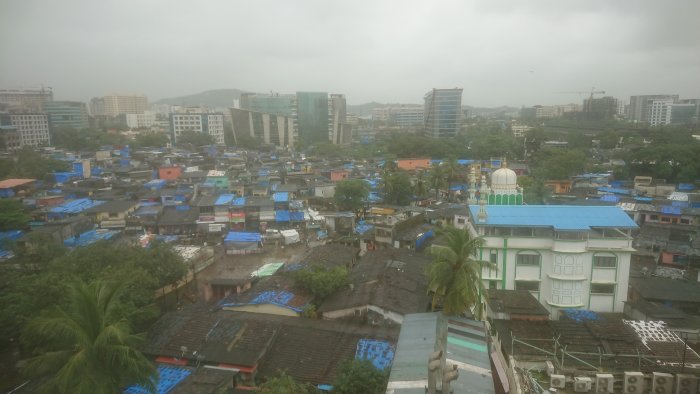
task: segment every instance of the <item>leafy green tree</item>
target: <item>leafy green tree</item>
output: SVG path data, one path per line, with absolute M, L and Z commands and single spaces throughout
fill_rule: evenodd
M 333 382 L 333 393 L 342 394 L 355 394 L 359 393 L 368 394 L 376 394 L 385 393 L 388 381 L 388 373 L 378 370 L 369 360 L 349 360 L 342 364 Z
M 156 132 L 146 132 L 138 134 L 134 141 L 134 146 L 139 147 L 161 147 L 166 146 L 169 142 L 168 134 Z
M 21 230 L 26 228 L 30 220 L 30 217 L 23 207 L 22 203 L 16 200 L 6 199 L 0 199 L 0 231 L 17 230 Z
M 459 315 L 463 313 L 469 308 L 477 305 L 477 312 L 481 312 L 480 288 L 483 286 L 480 279 L 480 273 L 483 265 L 488 263 L 476 260 L 474 257 L 483 243 L 483 238 L 473 238 L 467 228 L 461 230 L 453 227 L 446 227 L 444 233 L 445 245 L 432 245 L 430 252 L 433 256 L 433 262 L 427 267 L 428 290 L 432 295 L 432 309 L 434 310 L 438 305 L 442 305 L 444 313 L 450 315 Z
M 357 211 L 363 207 L 369 194 L 369 187 L 365 181 L 356 179 L 344 180 L 337 183 L 335 189 L 334 199 L 336 204 L 340 210 L 348 210 Z
M 8 178 L 14 169 L 15 165 L 14 166 L 14 161 L 11 159 L 0 158 L 0 179 L 4 179 Z
M 397 171 L 389 176 L 388 182 L 389 186 L 387 196 L 386 194 L 386 202 L 399 205 L 407 205 L 412 200 L 413 188 L 409 177 L 405 172 Z
M 548 180 L 558 180 L 567 179 L 571 176 L 581 173 L 585 170 L 587 162 L 585 152 L 578 150 L 572 150 L 556 148 L 546 148 L 540 150 L 533 158 L 533 172 L 537 178 Z
M 69 169 L 69 164 L 63 161 L 45 158 L 29 146 L 24 146 L 18 153 L 14 168 L 12 171 L 12 175 L 16 177 L 39 179 L 43 179 L 50 173 L 58 171 L 65 171 Z
M 183 145 L 190 144 L 194 146 L 198 146 L 211 145 L 213 141 L 212 137 L 208 134 L 193 131 L 189 130 L 182 133 L 177 137 L 177 145 Z
M 99 281 L 92 284 L 77 283 L 70 287 L 68 306 L 64 307 L 56 307 L 30 322 L 23 334 L 33 346 L 34 357 L 28 359 L 23 369 L 30 377 L 50 377 L 42 386 L 42 391 L 49 393 L 111 393 L 120 392 L 126 386 L 136 383 L 154 392 L 156 386 L 151 378 L 155 372 L 154 366 L 137 350 L 137 346 L 141 343 L 144 337 L 132 334 L 129 322 L 119 311 L 118 305 L 121 287 L 108 283 Z
M 315 265 L 309 268 L 303 269 L 293 272 L 292 276 L 297 285 L 310 292 L 314 297 L 318 304 L 324 299 L 346 284 L 348 279 L 348 271 L 343 267 L 337 267 L 330 269 Z
M 296 381 L 284 371 L 279 371 L 278 375 L 268 380 L 261 385 L 259 391 L 260 393 L 269 394 L 313 394 L 319 391 L 312 385 L 308 383 L 300 383 Z

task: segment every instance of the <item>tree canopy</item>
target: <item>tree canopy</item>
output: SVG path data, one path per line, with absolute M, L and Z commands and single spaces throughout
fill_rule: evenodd
M 109 393 L 120 392 L 127 385 L 138 384 L 152 391 L 156 388 L 152 378 L 155 372 L 154 365 L 135 348 L 144 338 L 133 334 L 127 317 L 119 306 L 120 295 L 124 290 L 119 286 L 109 282 L 97 281 L 89 285 L 79 282 L 69 287 L 66 304 L 46 311 L 29 323 L 23 335 L 31 345 L 35 356 L 27 360 L 22 371 L 33 377 L 50 377 L 42 386 L 42 392 L 59 393 Z
M 279 371 L 278 375 L 269 379 L 260 386 L 259 392 L 265 394 L 281 394 L 285 393 L 304 394 L 314 394 L 319 391 L 312 385 L 308 383 L 300 383 L 296 381 L 284 371 Z
M 413 188 L 409 175 L 402 171 L 397 171 L 390 174 L 387 181 L 388 189 L 386 192 L 385 200 L 387 203 L 399 205 L 407 205 L 412 201 L 413 193 Z
M 317 265 L 295 271 L 291 274 L 297 285 L 310 292 L 314 297 L 317 304 L 346 284 L 348 279 L 348 271 L 343 267 L 327 268 Z
M 30 218 L 29 214 L 26 211 L 22 203 L 16 200 L 6 199 L 0 199 L 0 231 L 17 230 L 24 230 L 28 225 Z
M 388 380 L 388 373 L 385 371 L 380 371 L 369 360 L 349 360 L 342 364 L 333 382 L 333 393 L 342 394 L 354 394 L 358 393 L 369 394 L 378 394 L 385 393 Z
M 170 141 L 168 135 L 164 133 L 154 132 L 145 132 L 138 134 L 132 144 L 136 147 L 163 147 L 167 145 Z
M 352 179 L 350 180 L 344 180 L 336 183 L 334 198 L 336 204 L 340 210 L 346 210 L 357 211 L 363 207 L 369 194 L 369 187 L 365 181 L 356 179 Z
M 198 146 L 211 145 L 213 141 L 212 137 L 208 134 L 193 131 L 189 130 L 182 133 L 177 137 L 177 144 L 180 145 L 190 144 L 194 146 Z

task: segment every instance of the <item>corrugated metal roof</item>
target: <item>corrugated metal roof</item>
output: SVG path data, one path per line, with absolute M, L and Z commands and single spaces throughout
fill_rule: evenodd
M 261 234 L 257 233 L 237 232 L 229 232 L 226 237 L 224 241 L 227 242 L 260 242 L 262 238 Z
M 222 205 L 230 205 L 236 196 L 233 194 L 221 194 L 217 199 L 215 203 L 215 205 L 221 206 Z
M 1 181 L 0 182 L 0 189 L 7 188 L 11 188 L 27 184 L 35 181 L 35 179 L 34 179 L 15 178 L 17 179 L 8 179 Z
M 552 227 L 557 230 L 589 230 L 594 227 L 637 228 L 636 223 L 620 208 L 616 206 L 589 206 L 545 205 L 502 206 L 490 205 L 486 207 L 487 217 L 485 222 L 479 222 L 475 219 L 476 225 L 500 226 Z M 472 218 L 477 218 L 479 210 L 479 206 L 470 206 Z
M 288 202 L 289 200 L 289 193 L 287 192 L 276 192 L 275 194 L 274 192 L 273 198 L 274 202 Z

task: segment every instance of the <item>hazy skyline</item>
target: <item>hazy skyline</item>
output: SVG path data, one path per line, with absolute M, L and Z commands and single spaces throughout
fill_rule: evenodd
M 565 91 L 588 91 L 592 87 L 624 100 L 635 94 L 677 93 L 683 98 L 700 98 L 700 1 L 492 1 L 261 1 L 74 1 L 0 0 L 0 88 L 54 87 L 55 100 L 84 100 L 112 93 L 144 93 L 150 101 L 227 87 L 259 92 L 325 91 L 346 94 L 348 103 L 383 102 L 421 103 L 424 93 L 433 88 L 463 87 L 463 105 L 484 106 L 580 103 L 585 95 L 553 93 Z

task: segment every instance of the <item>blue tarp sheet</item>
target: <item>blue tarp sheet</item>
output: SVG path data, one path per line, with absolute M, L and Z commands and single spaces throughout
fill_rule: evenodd
M 278 222 L 287 222 L 291 221 L 290 212 L 286 210 L 278 210 L 276 211 L 275 212 L 275 221 Z
M 82 174 L 75 172 L 54 172 L 53 175 L 54 175 L 54 179 L 56 183 L 65 183 L 75 178 L 81 178 Z
M 382 198 L 378 192 L 370 192 L 368 195 L 368 201 L 371 202 L 378 202 L 382 201 Z
M 461 159 L 460 159 L 456 162 L 460 165 L 466 165 L 464 166 L 471 164 L 475 162 L 475 160 Z
M 393 360 L 395 352 L 394 348 L 388 341 L 367 339 L 360 339 L 357 344 L 355 358 L 357 360 L 369 360 L 378 370 L 384 370 L 390 366 Z
M 597 189 L 600 192 L 617 194 L 630 195 L 632 195 L 634 191 L 631 189 L 618 188 L 608 187 L 601 187 Z
M 221 206 L 226 205 L 230 205 L 233 201 L 236 195 L 232 194 L 221 194 L 217 199 L 214 205 Z
M 695 185 L 688 183 L 679 183 L 677 187 L 679 191 L 691 191 L 695 190 Z
M 653 201 L 653 198 L 651 197 L 634 197 L 634 200 L 637 201 L 645 202 L 649 202 Z
M 301 222 L 305 220 L 304 216 L 304 212 L 291 211 L 290 214 L 290 220 L 296 222 Z
M 167 181 L 165 180 L 160 179 L 156 179 L 148 182 L 144 184 L 144 188 L 149 189 L 154 189 L 159 190 L 164 187 L 167 183 Z
M 115 231 L 103 231 L 97 232 L 97 230 L 90 230 L 79 235 L 78 237 L 70 238 L 64 241 L 64 245 L 68 247 L 79 247 L 86 246 L 101 240 L 108 240 L 114 236 L 119 232 Z
M 156 390 L 155 394 L 166 394 L 174 388 L 191 374 L 191 371 L 183 368 L 163 365 L 158 365 L 157 369 L 158 377 L 156 384 Z M 141 386 L 137 385 L 131 385 L 122 392 L 125 394 L 152 394 L 152 392 Z
M 240 197 L 233 199 L 232 204 L 234 206 L 244 206 L 246 202 L 246 198 L 244 197 Z
M 289 193 L 287 192 L 277 192 L 273 194 L 273 201 L 276 202 L 288 202 L 289 200 Z
M 419 236 L 417 240 L 416 241 L 416 249 L 420 249 L 425 243 L 430 238 L 434 237 L 434 232 L 432 229 L 428 231 Z
M 226 242 L 261 242 L 262 238 L 261 234 L 257 233 L 241 232 L 229 232 L 226 236 L 224 240 Z
M 358 224 L 355 229 L 355 233 L 360 234 L 364 234 L 374 228 L 374 225 L 366 224 Z
M 587 321 L 593 321 L 602 320 L 601 316 L 594 312 L 589 310 L 571 309 L 564 309 L 563 311 L 566 316 L 571 319 L 579 323 Z
M 618 202 L 620 201 L 620 197 L 616 195 L 612 194 L 607 194 L 600 197 L 601 202 L 602 201 L 609 202 Z
M 104 201 L 97 200 L 93 200 L 88 198 L 82 198 L 66 202 L 60 205 L 53 207 L 49 210 L 50 213 L 59 214 L 76 214 L 80 213 L 89 208 L 100 205 L 104 203 Z
M 680 215 L 681 213 L 681 207 L 675 206 L 662 206 L 661 208 L 661 212 L 664 214 Z

